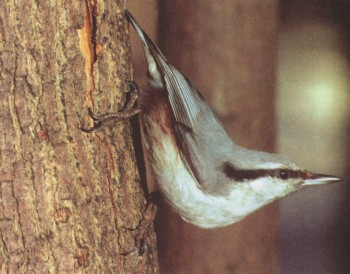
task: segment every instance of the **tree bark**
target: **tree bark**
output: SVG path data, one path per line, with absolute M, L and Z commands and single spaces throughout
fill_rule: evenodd
M 218 2 L 210 1 L 161 1 L 159 13 L 160 17 L 160 45 L 167 59 L 188 76 L 214 108 L 237 143 L 248 148 L 273 152 L 275 139 L 274 118 L 274 97 L 277 38 L 277 22 L 278 12 L 276 0 L 239 0 Z M 160 267 L 162 273 L 278 273 L 278 217 L 277 204 L 275 203 L 260 210 L 238 223 L 225 228 L 213 230 L 202 230 L 184 222 L 165 204 L 160 209 L 157 221 Z
M 0 6 L 0 138 L 0 273 L 158 273 L 156 242 L 153 227 L 147 230 L 142 252 L 134 248 L 136 234 L 129 229 L 139 226 L 145 206 L 144 192 L 141 186 L 133 148 L 132 127 L 128 121 L 121 121 L 101 132 L 90 134 L 81 133 L 79 127 L 92 125 L 87 113 L 87 108 L 92 107 L 95 113 L 112 112 L 124 106 L 128 89 L 123 80 L 131 78 L 129 34 L 126 20 L 124 16 L 125 1 L 98 0 L 88 1 L 35 1 L 25 2 L 8 0 Z

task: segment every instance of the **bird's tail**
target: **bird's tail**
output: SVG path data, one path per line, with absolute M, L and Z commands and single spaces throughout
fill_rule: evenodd
M 128 10 L 125 10 L 125 14 L 127 19 L 131 24 L 134 28 L 142 44 L 147 61 L 148 65 L 148 71 L 153 83 L 158 83 L 158 85 L 162 85 L 162 80 L 161 75 L 159 72 L 160 59 L 166 60 L 166 59 L 158 48 L 151 40 L 148 36 L 142 29 L 139 25 L 138 23 Z
M 128 11 L 125 11 L 127 19 L 134 27 L 142 43 L 147 60 L 150 83 L 149 82 L 151 88 L 160 88 L 166 92 L 172 111 L 177 122 L 180 123 L 188 128 L 192 128 L 195 120 L 200 110 L 200 106 L 206 104 L 195 87 L 188 81 L 186 77 L 173 66 L 169 64 L 158 48 L 141 28 L 136 21 Z

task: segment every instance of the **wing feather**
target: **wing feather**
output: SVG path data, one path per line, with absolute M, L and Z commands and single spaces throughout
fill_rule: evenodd
M 195 120 L 200 111 L 198 104 L 198 100 L 202 101 L 202 98 L 196 88 L 189 83 L 183 74 L 174 67 L 168 63 L 166 59 L 156 45 L 151 40 L 128 11 L 125 12 L 129 21 L 134 27 L 140 38 L 144 48 L 148 63 L 149 73 L 152 79 L 150 83 L 159 88 L 159 84 L 161 81 L 163 85 L 168 93 L 169 102 L 176 121 L 177 122 L 184 125 L 189 128 L 193 129 Z

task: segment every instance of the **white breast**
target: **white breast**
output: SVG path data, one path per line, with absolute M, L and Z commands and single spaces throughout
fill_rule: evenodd
M 244 195 L 244 191 L 249 191 L 249 187 L 244 184 L 239 185 L 229 193 L 227 197 L 214 196 L 203 192 L 198 186 L 196 181 L 185 165 L 174 144 L 165 134 L 161 140 L 162 146 L 152 147 L 152 164 L 153 172 L 158 182 L 160 190 L 170 204 L 181 216 L 186 221 L 194 224 L 203 228 L 207 228 L 222 227 L 238 221 L 261 206 L 254 195 Z
M 157 136 L 157 140 L 146 138 L 144 141 L 154 176 L 158 183 L 160 190 L 165 198 L 169 203 L 181 216 L 186 221 L 203 228 L 211 228 L 227 226 L 240 220 L 249 214 L 272 201 L 287 194 L 292 191 L 291 187 L 287 184 L 282 184 L 278 181 L 272 180 L 260 179 L 250 182 L 233 183 L 231 191 L 226 196 L 212 195 L 202 190 L 193 175 L 189 172 L 187 167 L 179 153 L 173 135 L 164 134 L 164 132 L 156 123 L 149 121 L 147 129 L 148 136 Z

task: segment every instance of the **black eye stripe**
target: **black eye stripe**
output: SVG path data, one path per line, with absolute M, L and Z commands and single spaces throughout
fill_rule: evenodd
M 285 170 L 279 170 L 278 175 L 279 177 L 283 179 L 287 179 L 289 176 L 289 172 Z
M 268 176 L 278 178 L 276 177 L 283 179 L 302 178 L 302 172 L 297 170 L 279 169 L 243 169 L 239 169 L 235 167 L 232 163 L 228 162 L 227 162 L 222 165 L 222 170 L 227 177 L 234 180 L 239 182 L 241 181 L 258 179 L 259 178 Z

